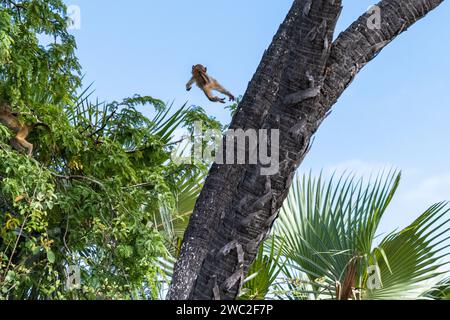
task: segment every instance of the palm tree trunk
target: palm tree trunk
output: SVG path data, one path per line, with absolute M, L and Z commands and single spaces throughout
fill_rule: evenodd
M 362 67 L 378 54 L 388 43 L 414 23 L 440 4 L 444 0 L 383 0 L 377 5 L 381 10 L 381 28 L 374 30 L 368 28 L 369 13 L 364 14 L 333 42 L 333 34 L 341 9 L 342 0 L 295 0 L 291 9 L 264 55 L 230 126 L 231 129 L 280 129 L 280 168 L 277 174 L 270 177 L 260 175 L 261 165 L 213 165 L 197 203 L 184 238 L 180 257 L 176 265 L 168 299 L 232 299 L 236 298 L 249 267 L 257 254 L 258 248 L 267 235 L 290 188 L 293 176 L 309 149 L 312 137 L 334 104 Z

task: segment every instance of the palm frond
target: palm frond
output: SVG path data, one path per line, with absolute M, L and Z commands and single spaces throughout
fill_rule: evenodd
M 448 214 L 450 210 L 446 203 L 438 203 L 431 207 L 409 226 L 399 232 L 386 236 L 379 246 L 384 252 L 386 259 L 382 258 L 377 250 L 373 253 L 378 263 L 381 282 L 380 288 L 366 291 L 366 299 L 415 299 L 436 284 L 432 281 L 446 271 L 441 271 L 448 262 L 446 258 L 450 253 L 448 249 L 450 245 L 449 241 L 450 237 L 449 230 L 450 220 Z
M 281 211 L 279 220 L 276 225 L 276 234 L 284 239 L 283 252 L 285 256 L 293 262 L 299 271 L 305 272 L 311 281 L 324 278 L 330 286 L 343 281 L 348 264 L 355 257 L 363 257 L 370 254 L 376 230 L 382 217 L 398 186 L 400 178 L 400 173 L 392 172 L 385 177 L 381 175 L 373 182 L 366 186 L 362 180 L 356 181 L 351 175 L 342 175 L 335 185 L 333 176 L 327 183 L 322 181 L 322 176 L 316 179 L 306 175 L 296 180 Z
M 243 300 L 265 300 L 271 288 L 281 272 L 284 264 L 281 261 L 282 252 L 276 249 L 275 242 L 275 238 L 272 238 L 266 245 L 262 245 L 260 248 L 257 256 L 249 271 L 249 275 L 245 281 L 244 285 L 239 298 Z
M 288 269 L 283 271 L 284 275 L 295 273 L 303 279 L 300 286 L 293 280 L 286 286 L 297 292 L 304 290 L 302 298 L 312 294 L 317 299 L 333 297 L 339 299 L 407 299 L 420 297 L 436 284 L 438 277 L 448 273 L 449 236 L 449 209 L 447 203 L 439 203 L 431 207 L 409 226 L 399 232 L 394 232 L 386 236 L 376 248 L 374 244 L 379 223 L 394 195 L 400 180 L 400 173 L 391 172 L 386 175 L 382 174 L 367 184 L 349 175 L 343 175 L 336 180 L 333 176 L 328 182 L 324 182 L 321 176 L 316 179 L 306 175 L 297 179 L 283 207 L 275 229 L 276 236 L 284 239 L 284 243 L 276 242 L 274 246 L 283 251 L 284 256 L 288 261 Z M 324 292 L 323 287 L 336 289 Z M 304 280 L 305 275 L 309 281 Z
M 435 284 L 432 288 L 423 294 L 423 297 L 426 298 L 436 300 L 450 300 L 450 277 L 448 277 L 444 279 Z

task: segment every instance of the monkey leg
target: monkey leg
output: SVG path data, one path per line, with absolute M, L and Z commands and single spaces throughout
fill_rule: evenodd
M 220 98 L 218 97 L 213 95 L 210 87 L 209 86 L 205 86 L 203 89 L 204 92 L 207 97 L 210 101 L 215 102 L 225 103 L 225 98 Z
M 32 157 L 33 149 L 33 144 L 30 143 L 24 140 L 23 143 L 26 149 L 28 149 L 28 156 L 31 157 Z
M 28 137 L 30 131 L 33 128 L 25 125 L 21 127 L 21 129 L 17 133 L 15 138 L 23 147 L 24 148 L 28 150 L 28 156 L 31 157 L 32 155 L 33 149 L 33 145 L 26 140 L 27 136 Z
M 221 85 L 217 82 L 215 84 L 215 90 L 216 90 L 225 95 L 229 97 L 230 101 L 235 101 L 235 98 L 233 94 L 231 93 Z
M 33 149 L 33 145 L 27 141 L 21 138 L 16 137 L 11 140 L 11 144 L 14 148 L 20 152 L 24 152 L 27 151 L 27 154 L 30 158 L 32 155 Z
M 24 149 L 20 143 L 15 139 L 17 138 L 12 138 L 10 141 L 11 146 L 15 149 L 20 152 L 23 152 L 24 150 Z

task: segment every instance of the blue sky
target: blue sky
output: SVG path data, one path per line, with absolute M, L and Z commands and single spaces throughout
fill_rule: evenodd
M 384 169 L 397 168 L 403 170 L 403 182 L 381 228 L 385 232 L 409 223 L 434 202 L 450 199 L 450 2 L 446 2 L 398 38 L 364 69 L 334 107 L 331 116 L 324 122 L 316 136 L 315 142 L 300 171 L 327 172 L 348 170 L 367 177 Z M 153 0 L 112 1 L 102 0 L 70 0 L 65 3 L 77 5 L 81 8 L 81 29 L 73 31 L 78 43 L 78 56 L 86 74 L 85 83 L 95 82 L 96 95 L 102 100 L 115 100 L 135 94 L 150 95 L 180 105 L 187 101 L 191 104 L 203 106 L 209 114 L 226 123 L 230 122 L 229 114 L 221 105 L 210 103 L 195 87 L 189 94 L 185 90 L 185 84 L 189 78 L 191 66 L 197 63 L 205 64 L 212 75 L 217 78 L 236 95 L 243 94 L 264 52 L 291 5 L 293 0 L 218 0 L 214 1 L 198 0 L 187 1 Z M 342 31 L 375 1 L 344 0 L 344 8 L 338 26 L 338 32 Z

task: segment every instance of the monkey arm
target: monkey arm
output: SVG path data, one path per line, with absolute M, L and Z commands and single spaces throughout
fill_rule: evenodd
M 186 85 L 186 90 L 189 91 L 192 89 L 192 85 L 194 84 L 195 80 L 195 79 L 193 76 Z

